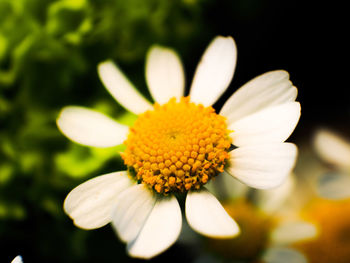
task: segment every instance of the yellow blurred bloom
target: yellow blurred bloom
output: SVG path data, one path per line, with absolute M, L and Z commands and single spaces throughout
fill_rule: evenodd
M 349 262 L 350 256 L 350 199 L 338 201 L 321 199 L 315 199 L 303 210 L 303 217 L 318 226 L 320 230 L 318 237 L 314 239 L 295 243 L 293 247 L 304 253 L 308 259 L 310 263 L 345 263 Z

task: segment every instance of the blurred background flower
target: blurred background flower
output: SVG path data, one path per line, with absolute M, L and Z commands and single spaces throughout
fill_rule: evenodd
M 211 190 L 221 193 L 221 198 L 225 208 L 231 216 L 235 217 L 241 229 L 241 235 L 231 240 L 206 239 L 196 240 L 193 244 L 202 245 L 202 253 L 199 253 L 196 263 L 207 262 L 215 263 L 222 262 L 307 263 L 347 262 L 350 256 L 349 230 L 350 226 L 349 214 L 350 206 L 350 188 L 349 157 L 349 140 L 328 129 L 316 129 L 312 140 L 308 143 L 302 143 L 299 148 L 300 154 L 298 163 L 295 169 L 296 174 L 291 174 L 286 182 L 277 188 L 269 190 L 248 189 L 244 184 L 239 184 L 226 176 L 220 178 L 219 187 L 210 186 Z M 187 238 L 189 244 L 192 240 Z
M 149 47 L 156 43 L 174 48 L 181 55 L 186 67 L 186 76 L 192 76 L 201 53 L 212 38 L 217 35 L 232 35 L 237 43 L 238 49 L 237 71 L 229 89 L 214 107 L 219 110 L 229 94 L 255 76 L 271 70 L 284 69 L 290 73 L 291 79 L 299 91 L 298 99 L 303 106 L 303 112 L 299 125 L 289 140 L 301 146 L 296 175 L 302 178 L 304 185 L 314 185 L 317 175 L 329 170 L 329 165 L 320 165 L 311 146 L 311 137 L 318 126 L 327 125 L 346 134 L 349 130 L 350 108 L 348 102 L 349 90 L 344 88 L 346 84 L 343 64 L 346 41 L 346 29 L 342 13 L 346 8 L 333 4 L 309 1 L 245 0 L 179 0 L 173 1 L 151 0 L 147 1 L 139 0 L 0 0 L 0 244 L 3 252 L 0 256 L 0 262 L 10 262 L 19 253 L 27 262 L 135 262 L 139 260 L 127 258 L 123 244 L 117 240 L 111 228 L 107 227 L 92 232 L 76 229 L 63 212 L 62 203 L 69 190 L 84 181 L 97 175 L 123 169 L 122 160 L 114 153 L 122 149 L 98 149 L 82 147 L 69 142 L 60 134 L 55 124 L 58 112 L 62 107 L 72 104 L 91 107 L 112 116 L 120 115 L 126 124 L 133 121 L 134 116 L 125 112 L 103 89 L 97 75 L 96 64 L 108 58 L 115 59 L 145 96 L 150 99 L 144 80 L 144 56 Z M 202 251 L 201 247 L 179 242 L 152 262 L 162 262 L 171 259 L 193 262 Z M 301 187 L 302 196 L 310 192 Z M 246 204 L 242 203 L 240 209 L 244 211 Z

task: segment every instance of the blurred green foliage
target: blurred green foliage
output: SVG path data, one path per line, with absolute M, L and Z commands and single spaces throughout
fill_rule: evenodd
M 123 164 L 118 154 L 123 146 L 107 149 L 98 149 L 85 147 L 72 143 L 58 131 L 55 121 L 60 109 L 66 105 L 74 104 L 91 107 L 130 124 L 135 118 L 116 103 L 102 87 L 96 72 L 96 64 L 110 57 L 126 68 L 131 80 L 139 86 L 142 92 L 146 92 L 143 75 L 144 55 L 151 44 L 157 43 L 174 46 L 181 50 L 186 50 L 189 43 L 197 38 L 210 33 L 203 23 L 201 13 L 205 1 L 193 0 L 175 1 L 147 0 L 0 0 L 0 244 L 2 248 L 7 248 L 8 254 L 4 260 L 10 261 L 11 256 L 22 253 L 26 262 L 31 262 L 30 256 L 38 262 L 102 262 L 109 257 L 127 259 L 122 246 L 109 228 L 96 233 L 77 229 L 63 212 L 62 203 L 67 193 L 81 182 L 96 175 L 124 169 Z M 96 256 L 103 247 L 111 247 L 110 254 L 100 257 Z M 92 238 L 95 234 L 99 238 Z

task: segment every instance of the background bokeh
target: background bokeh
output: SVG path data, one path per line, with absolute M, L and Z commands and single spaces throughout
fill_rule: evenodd
M 117 149 L 100 150 L 79 146 L 68 141 L 57 129 L 55 120 L 60 109 L 67 105 L 81 105 L 95 108 L 112 116 L 122 115 L 127 123 L 130 117 L 106 92 L 97 76 L 96 66 L 100 61 L 110 58 L 116 61 L 145 96 L 149 98 L 144 78 L 144 59 L 147 49 L 155 43 L 173 47 L 180 55 L 185 66 L 188 87 L 194 71 L 202 52 L 213 37 L 220 34 L 233 36 L 238 46 L 238 60 L 234 78 L 228 90 L 215 106 L 217 110 L 233 91 L 255 76 L 274 69 L 285 69 L 290 73 L 292 82 L 298 87 L 302 111 L 301 120 L 290 140 L 298 144 L 307 144 L 316 128 L 322 126 L 334 127 L 346 133 L 349 128 L 350 110 L 347 74 L 347 39 L 348 30 L 343 7 L 336 2 L 255 0 L 173 0 L 0 0 L 0 249 L 0 262 L 9 262 L 18 254 L 24 255 L 25 263 L 36 262 L 139 262 L 125 255 L 125 245 L 120 242 L 109 225 L 95 231 L 85 231 L 74 227 L 71 221 L 63 212 L 62 205 L 64 198 L 71 189 L 87 179 L 97 175 L 123 169 L 121 159 L 116 155 Z M 194 247 L 184 245 L 180 242 L 151 262 L 164 262 L 171 259 L 192 262 L 198 252 Z

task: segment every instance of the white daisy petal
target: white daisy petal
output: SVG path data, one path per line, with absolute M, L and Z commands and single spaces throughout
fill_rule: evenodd
M 297 149 L 295 145 L 290 143 L 272 143 L 268 144 L 261 144 L 253 146 L 246 146 L 240 147 L 230 152 L 230 165 L 226 170 L 232 175 L 244 183 L 255 188 L 266 189 L 276 187 L 281 184 L 291 171 L 295 164 L 297 153 Z
M 289 81 L 289 74 L 285 71 L 279 70 L 266 73 L 255 78 L 244 85 L 235 92 L 226 102 L 220 112 L 220 115 L 226 116 L 228 123 L 232 123 L 244 117 L 271 106 L 293 101 L 295 101 L 297 94 L 297 89 L 293 87 L 291 81 Z
M 98 65 L 98 72 L 101 79 L 103 83 L 106 88 L 115 99 L 124 107 L 131 112 L 137 114 L 137 115 L 152 109 L 152 105 L 141 95 L 126 77 L 121 71 L 113 62 L 109 61 L 105 61 Z
M 222 95 L 232 80 L 236 64 L 237 52 L 235 43 L 232 37 L 226 37 L 218 36 L 211 42 L 205 51 L 197 68 L 193 80 L 190 92 L 191 101 L 202 104 L 205 106 L 209 106 L 215 103 L 218 98 Z
M 57 119 L 57 126 L 64 135 L 73 141 L 87 146 L 102 147 L 110 147 L 122 144 L 127 137 L 129 130 L 127 126 L 120 124 L 103 114 L 83 107 L 73 106 L 69 106 L 62 109 Z
M 23 261 L 21 256 L 17 256 L 10 262 L 13 263 L 23 263 Z
M 159 254 L 171 246 L 177 239 L 181 230 L 182 221 L 181 210 L 177 200 L 174 196 L 167 198 L 159 198 L 147 219 L 136 239 L 128 244 L 127 249 L 129 254 L 134 257 L 148 259 Z
M 317 132 L 314 137 L 313 144 L 318 155 L 325 161 L 343 168 L 350 168 L 350 142 L 349 142 L 333 132 L 323 129 Z
M 146 78 L 148 86 L 152 96 L 158 104 L 163 104 L 169 101 L 170 98 L 175 97 L 178 99 L 184 94 L 184 90 L 185 80 L 183 68 L 180 60 L 178 56 L 174 50 L 158 46 L 153 46 L 150 50 L 147 55 L 146 70 Z
M 307 240 L 317 237 L 318 233 L 318 230 L 314 224 L 304 221 L 289 221 L 281 224 L 274 229 L 271 234 L 271 242 L 275 243 L 276 244 L 290 244 Z
M 276 142 L 283 142 L 288 138 L 295 128 L 300 118 L 300 104 L 297 102 L 289 102 L 262 110 L 239 120 L 229 125 L 228 129 L 233 131 L 230 135 L 235 145 L 238 146 L 250 145 L 263 143 Z
M 132 181 L 129 179 L 126 171 L 116 172 L 99 176 L 89 180 L 78 186 L 69 193 L 64 202 L 64 211 L 74 220 L 74 224 L 79 227 L 85 229 L 93 229 L 101 227 L 107 224 L 111 221 L 111 214 L 119 193 L 132 185 Z
M 155 205 L 156 201 L 155 195 L 151 193 L 145 184 L 139 184 L 125 190 L 118 196 L 118 200 L 115 204 L 115 208 L 112 215 L 112 224 L 119 236 L 124 242 L 128 242 L 134 240 L 144 225 L 148 217 Z
M 321 197 L 333 200 L 339 200 L 343 199 L 350 198 L 350 176 L 349 174 L 339 173 L 326 173 L 328 174 L 323 174 L 318 180 L 317 185 L 317 189 L 318 193 Z
M 236 222 L 230 217 L 217 199 L 207 190 L 203 187 L 200 191 L 189 191 L 186 198 L 186 202 L 185 206 L 186 212 L 186 217 L 189 224 L 194 230 L 204 235 L 212 237 L 221 238 L 230 238 L 238 235 L 240 231 L 238 226 Z
M 269 263 L 306 263 L 308 262 L 304 255 L 294 249 L 283 247 L 273 247 L 268 249 L 267 249 L 263 256 L 263 258 L 264 262 Z

